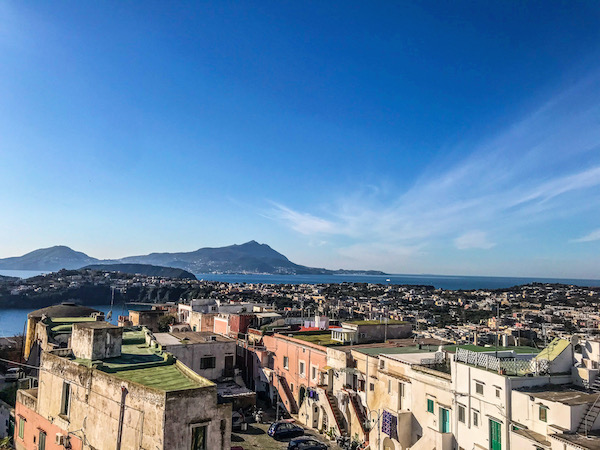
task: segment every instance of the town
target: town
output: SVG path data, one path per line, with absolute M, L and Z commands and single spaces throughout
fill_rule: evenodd
M 76 298 L 29 312 L 25 333 L 5 376 L 5 384 L 14 378 L 17 388 L 15 405 L 2 404 L 7 426 L 2 434 L 11 435 L 16 449 L 153 449 L 328 448 L 413 449 L 600 449 L 600 343 L 599 288 L 538 283 L 499 290 L 448 291 L 432 287 L 350 283 L 313 285 L 236 284 L 151 277 L 85 269 L 3 283 L 4 295 L 26 297 L 93 287 L 112 293 L 114 320 Z M 142 305 L 129 304 L 122 315 L 123 299 L 145 300 Z

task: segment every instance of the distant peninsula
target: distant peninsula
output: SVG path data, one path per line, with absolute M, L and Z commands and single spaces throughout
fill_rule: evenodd
M 284 275 L 342 275 L 346 274 L 371 275 L 388 275 L 384 272 L 371 270 L 333 270 L 309 267 L 293 263 L 289 259 L 266 244 L 260 244 L 253 240 L 240 245 L 235 245 L 213 248 L 202 248 L 190 252 L 168 253 L 152 253 L 147 255 L 131 256 L 113 260 L 101 260 L 74 250 L 66 246 L 56 246 L 33 251 L 22 256 L 0 259 L 0 269 L 9 270 L 23 270 L 56 271 L 62 269 L 79 269 L 87 266 L 146 265 L 178 269 L 194 274 L 261 274 Z M 136 269 L 120 269 L 106 269 L 109 270 L 134 270 Z
M 118 272 L 126 274 L 150 276 L 151 277 L 161 277 L 177 279 L 193 280 L 197 280 L 195 275 L 182 269 L 144 264 L 96 264 L 83 267 L 85 269 L 114 272 Z

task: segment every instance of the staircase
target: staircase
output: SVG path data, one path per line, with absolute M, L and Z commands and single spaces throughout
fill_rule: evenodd
M 346 432 L 345 420 L 342 414 L 337 405 L 337 401 L 331 392 L 323 389 L 328 401 L 330 407 L 335 419 L 339 434 L 342 435 Z
M 366 424 L 367 419 L 367 415 L 365 410 L 359 397 L 356 392 L 348 391 L 349 396 L 353 411 L 359 422 L 364 435 L 366 439 L 364 440 L 368 440 L 369 430 Z
M 281 387 L 282 387 L 289 404 L 289 414 L 298 414 L 298 406 L 285 377 L 279 375 L 279 382 Z
M 600 413 L 600 393 L 595 402 L 591 405 L 588 408 L 578 427 L 577 432 L 579 434 L 586 435 L 592 428 L 596 419 Z
M 597 376 L 594 381 L 589 388 L 589 389 L 595 393 L 600 393 L 600 376 Z

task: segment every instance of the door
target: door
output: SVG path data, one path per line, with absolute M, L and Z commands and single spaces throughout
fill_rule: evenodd
M 489 420 L 490 432 L 490 450 L 501 450 L 501 424 L 491 419 Z
M 225 364 L 224 371 L 224 376 L 227 377 L 233 377 L 234 375 L 234 359 L 233 355 L 227 355 L 224 360 Z
M 449 433 L 450 431 L 450 412 L 448 409 L 440 407 L 439 409 L 440 413 L 440 432 L 443 433 Z

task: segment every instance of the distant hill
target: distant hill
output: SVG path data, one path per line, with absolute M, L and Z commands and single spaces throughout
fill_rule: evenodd
M 63 268 L 68 269 L 75 269 L 80 268 L 86 265 L 98 263 L 98 259 L 89 256 L 81 252 L 77 252 L 66 246 L 61 245 L 48 248 L 40 249 L 31 252 L 19 257 L 13 257 L 0 259 L 0 269 L 11 270 L 27 270 L 56 271 Z
M 243 244 L 216 248 L 203 248 L 190 252 L 168 253 L 153 253 L 146 255 L 125 257 L 118 260 L 99 260 L 64 246 L 60 246 L 37 250 L 20 257 L 0 259 L 0 269 L 55 271 L 62 268 L 69 269 L 76 269 L 90 265 L 127 264 L 142 264 L 183 269 L 192 273 L 283 274 L 287 275 L 304 274 L 359 274 L 386 275 L 380 271 L 343 270 L 331 270 L 320 268 L 313 268 L 296 264 L 292 262 L 286 257 L 265 244 L 260 244 L 255 241 L 251 241 Z
M 195 275 L 182 269 L 169 267 L 165 267 L 146 264 L 96 264 L 83 267 L 84 269 L 88 269 L 104 271 L 117 272 L 136 275 L 137 274 L 149 276 L 184 279 L 193 280 L 197 279 Z
M 0 283 L 6 283 L 11 282 L 19 280 L 19 278 L 17 277 L 12 277 L 8 276 L 0 275 Z

